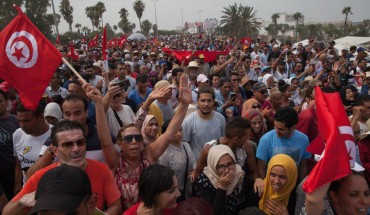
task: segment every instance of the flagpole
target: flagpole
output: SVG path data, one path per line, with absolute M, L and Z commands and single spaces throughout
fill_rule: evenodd
M 70 68 L 68 69 L 71 69 L 73 73 L 77 76 L 79 80 L 81 80 L 82 83 L 85 84 L 87 83 L 84 79 L 73 67 L 63 56 L 62 59 L 62 60 L 64 63 L 65 64 Z

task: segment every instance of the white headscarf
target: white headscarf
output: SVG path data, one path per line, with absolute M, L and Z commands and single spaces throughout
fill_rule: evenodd
M 51 102 L 47 104 L 44 110 L 44 116 L 52 116 L 58 119 L 59 122 L 62 118 L 62 112 L 60 107 L 57 103 L 53 102 Z
M 204 169 L 204 173 L 209 179 L 214 187 L 217 188 L 220 178 L 217 173 L 216 167 L 219 160 L 223 155 L 227 154 L 231 156 L 234 162 L 236 162 L 236 160 L 234 154 L 230 148 L 226 145 L 220 144 L 211 147 L 208 153 L 207 161 L 207 165 Z M 230 195 L 234 190 L 237 185 L 239 189 L 241 189 L 241 185 L 244 174 L 244 172 L 238 164 L 236 164 L 234 178 L 231 184 L 228 186 L 227 191 L 227 195 Z

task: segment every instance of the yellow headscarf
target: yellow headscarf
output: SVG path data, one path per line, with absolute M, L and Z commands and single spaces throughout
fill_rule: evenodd
M 270 213 L 265 204 L 265 201 L 270 200 L 270 199 L 279 202 L 283 203 L 286 207 L 288 206 L 289 198 L 291 192 L 296 185 L 297 177 L 297 167 L 295 162 L 290 156 L 283 154 L 277 154 L 271 158 L 268 164 L 267 173 L 264 182 L 265 186 L 263 195 L 259 202 L 259 208 L 269 215 Z M 274 191 L 271 185 L 270 178 L 270 170 L 275 166 L 282 166 L 285 170 L 288 180 L 287 184 L 282 191 L 278 193 Z

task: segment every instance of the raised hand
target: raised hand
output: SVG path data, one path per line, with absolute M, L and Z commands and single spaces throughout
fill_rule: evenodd
M 190 86 L 189 79 L 187 75 L 183 74 L 180 78 L 179 91 L 179 101 L 183 103 L 189 104 L 192 103 L 192 94 Z
M 169 86 L 165 87 L 161 87 L 152 91 L 149 95 L 149 98 L 154 100 L 157 99 L 165 97 L 166 94 L 172 90 L 173 89 Z
M 88 98 L 95 102 L 95 103 L 99 103 L 103 101 L 103 98 L 101 92 L 96 88 L 92 85 L 88 83 L 87 83 L 83 85 L 82 86 L 82 87 L 86 94 Z

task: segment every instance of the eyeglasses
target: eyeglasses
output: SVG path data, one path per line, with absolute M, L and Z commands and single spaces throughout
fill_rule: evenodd
M 61 146 L 63 149 L 68 150 L 72 148 L 74 148 L 72 147 L 76 144 L 79 147 L 81 147 L 85 145 L 86 143 L 85 137 L 84 139 L 80 139 L 76 141 L 70 141 L 64 142 L 59 145 L 56 146 Z
M 259 104 L 255 105 L 253 105 L 252 108 L 255 109 L 261 109 L 261 105 Z
M 134 135 L 128 135 L 124 136 L 121 140 L 122 140 L 127 144 L 133 143 L 132 142 L 134 138 L 137 142 L 142 142 L 143 140 L 143 136 L 140 134 L 136 134 Z
M 229 163 L 222 165 L 217 165 L 216 167 L 217 171 L 222 172 L 226 170 L 227 167 L 229 170 L 235 166 L 235 162 L 229 162 Z

